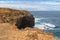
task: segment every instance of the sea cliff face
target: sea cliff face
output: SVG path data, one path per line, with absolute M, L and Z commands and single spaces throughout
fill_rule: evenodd
M 29 14 L 31 13 L 25 10 L 17 10 L 6 8 L 0 8 L 0 23 L 8 23 L 16 25 L 19 29 L 24 28 L 27 26 L 29 27 L 33 27 L 34 25 L 34 18 L 32 14 Z
M 9 9 L 9 8 L 0 8 L 0 40 L 56 40 L 54 37 L 53 34 L 44 32 L 43 30 L 37 28 L 28 28 L 32 26 L 34 26 L 34 18 L 32 14 L 30 14 L 28 11 L 25 11 L 25 10 L 13 10 L 13 9 Z M 17 29 L 22 27 L 22 28 L 25 28 L 25 29 Z M 23 21 L 22 20 L 23 20 Z M 21 22 L 22 21 L 22 22 Z

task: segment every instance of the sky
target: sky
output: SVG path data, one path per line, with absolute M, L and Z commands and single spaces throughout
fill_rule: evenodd
M 19 9 L 20 11 L 20 9 L 23 10 L 36 11 L 60 11 L 60 0 L 0 0 L 0 7 L 7 8 Z

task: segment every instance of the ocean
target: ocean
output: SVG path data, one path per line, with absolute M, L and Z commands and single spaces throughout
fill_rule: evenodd
M 35 18 L 35 27 L 40 28 L 38 29 L 43 29 L 44 31 L 53 33 L 54 37 L 56 38 L 60 38 L 60 11 L 30 11 L 31 13 Z M 50 27 L 51 27 L 51 28 L 50 29 Z

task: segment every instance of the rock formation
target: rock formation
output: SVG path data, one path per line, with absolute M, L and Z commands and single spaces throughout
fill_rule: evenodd
M 34 26 L 34 18 L 32 14 L 30 14 L 30 12 L 23 10 L 15 10 L 7 8 L 0 8 L 0 23 L 6 23 L 17 24 L 15 25 L 19 28 L 25 28 L 26 26 L 29 27 L 27 26 L 32 27 Z
M 28 11 L 25 11 L 25 10 L 13 10 L 13 9 L 9 9 L 9 8 L 0 8 L 0 40 L 57 40 L 54 38 L 53 34 L 47 33 L 44 32 L 44 31 L 37 28 L 33 28 L 34 25 L 34 18 L 33 15 L 31 14 Z M 25 28 L 26 29 L 18 30 L 22 28 Z M 28 27 L 31 27 L 31 28 L 28 28 Z M 27 28 L 25 28 L 26 26 Z M 32 30 L 31 28 L 33 28 Z M 20 28 L 18 29 L 18 28 Z
M 18 19 L 16 23 L 16 24 L 19 29 L 27 27 L 29 27 L 33 28 L 34 24 L 34 19 L 30 16 L 25 16 L 23 17 Z

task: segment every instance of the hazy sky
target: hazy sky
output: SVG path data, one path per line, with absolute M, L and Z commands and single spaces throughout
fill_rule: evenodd
M 8 0 L 10 1 L 6 0 L 0 0 L 0 7 L 6 7 L 16 9 L 28 10 L 33 11 L 55 11 L 53 10 L 59 11 L 60 9 L 60 0 Z

